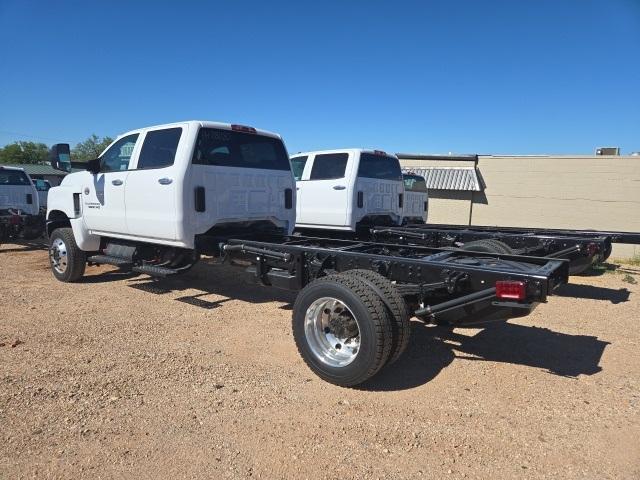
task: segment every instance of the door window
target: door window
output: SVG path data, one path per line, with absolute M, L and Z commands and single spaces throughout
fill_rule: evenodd
M 306 156 L 300 156 L 298 157 L 294 157 L 290 159 L 291 165 L 295 180 L 298 181 L 301 179 L 308 157 Z
M 182 128 L 171 128 L 159 130 L 151 131 L 146 134 L 137 165 L 137 169 L 147 169 L 167 167 L 173 165 L 175 158 L 178 145 L 182 132 Z
M 122 138 L 112 145 L 101 157 L 101 172 L 123 171 L 128 169 L 135 145 L 139 134 L 133 134 Z
M 348 158 L 348 153 L 335 153 L 331 154 L 320 154 L 315 156 L 314 162 L 310 176 L 310 180 L 336 179 L 344 177 Z

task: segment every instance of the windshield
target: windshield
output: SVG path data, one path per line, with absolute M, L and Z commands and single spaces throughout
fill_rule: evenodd
M 200 128 L 193 157 L 193 164 L 215 166 L 276 170 L 290 170 L 291 168 L 286 150 L 281 140 L 277 138 L 248 133 L 212 128 Z
M 413 174 L 405 174 L 403 176 L 405 189 L 408 191 L 423 192 L 427 192 L 427 188 L 425 179 L 421 176 Z
M 31 185 L 29 178 L 26 173 L 20 170 L 8 170 L 2 169 L 0 172 L 0 185 Z
M 393 180 L 402 181 L 402 176 L 400 166 L 398 159 L 393 157 L 368 153 L 362 153 L 360 157 L 358 176 L 362 177 L 378 179 Z

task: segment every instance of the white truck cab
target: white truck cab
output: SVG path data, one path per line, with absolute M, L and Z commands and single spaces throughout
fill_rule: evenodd
M 341 149 L 299 153 L 291 156 L 291 165 L 296 179 L 297 201 L 296 229 L 314 229 L 337 230 L 355 232 L 358 228 L 374 225 L 400 225 L 402 221 L 404 188 L 400 165 L 397 157 L 378 150 L 352 149 Z
M 295 216 L 294 181 L 285 147 L 279 135 L 247 126 L 201 121 L 187 121 L 138 129 L 122 134 L 95 160 L 88 162 L 87 170 L 67 175 L 60 186 L 52 188 L 48 193 L 47 232 L 53 239 L 56 229 L 71 228 L 78 249 L 85 252 L 104 252 L 102 263 L 117 263 L 117 256 L 135 264 L 140 257 L 141 245 L 154 245 L 162 258 L 177 252 L 193 252 L 200 249 L 198 243 L 204 237 L 214 237 L 222 231 L 230 230 L 290 234 L 294 228 Z M 53 167 L 70 171 L 68 144 L 58 144 L 51 151 Z M 70 238 L 58 238 L 58 247 L 52 244 L 60 257 Z M 75 274 L 68 279 L 60 261 L 52 257 L 52 263 L 59 262 L 60 280 L 74 280 Z
M 31 178 L 22 168 L 0 165 L 0 242 L 12 239 L 21 239 L 32 240 L 41 236 L 44 229 L 43 218 L 40 214 L 40 206 L 38 192 Z
M 428 191 L 425 178 L 412 172 L 403 173 L 404 187 L 404 195 L 403 224 L 407 224 L 426 223 L 428 214 Z
M 39 199 L 37 190 L 28 174 L 21 168 L 0 165 L 0 210 L 8 210 L 10 209 L 22 212 L 27 215 L 38 215 L 39 211 Z

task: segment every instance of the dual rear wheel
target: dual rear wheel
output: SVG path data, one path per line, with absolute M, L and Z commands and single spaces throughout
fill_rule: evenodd
M 386 364 L 397 360 L 406 348 L 409 337 L 409 316 L 405 302 L 388 280 L 377 273 L 365 270 L 354 270 L 323 277 L 308 284 L 299 294 L 293 307 L 293 333 L 296 344 L 303 359 L 314 373 L 328 382 L 346 387 L 360 384 L 372 377 Z

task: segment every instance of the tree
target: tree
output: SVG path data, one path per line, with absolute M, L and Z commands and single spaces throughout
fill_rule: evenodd
M 111 137 L 103 137 L 102 139 L 93 133 L 88 139 L 83 142 L 77 144 L 71 151 L 71 157 L 72 161 L 88 161 L 97 158 L 113 140 Z
M 40 143 L 23 141 L 18 141 L 0 148 L 0 164 L 44 164 L 47 162 L 48 152 L 48 147 L 44 143 Z

